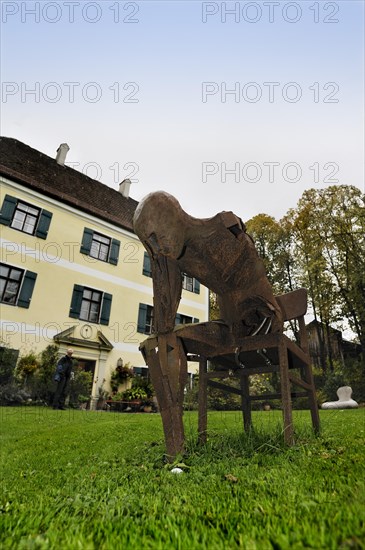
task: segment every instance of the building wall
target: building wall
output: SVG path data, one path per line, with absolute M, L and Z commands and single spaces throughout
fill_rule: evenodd
M 31 351 L 40 352 L 58 336 L 61 353 L 71 344 L 75 351 L 74 356 L 82 360 L 95 361 L 95 372 L 92 396 L 97 396 L 97 390 L 105 378 L 107 383 L 119 357 L 135 366 L 145 365 L 137 345 L 147 337 L 137 331 L 139 303 L 152 305 L 152 279 L 143 274 L 144 248 L 136 236 L 132 233 L 40 194 L 5 178 L 1 178 L 1 190 L 0 207 L 6 194 L 52 213 L 52 218 L 46 240 L 6 226 L 1 225 L 1 262 L 10 266 L 34 272 L 37 276 L 29 307 L 27 308 L 1 303 L 1 338 L 11 347 L 19 350 L 22 355 Z M 95 323 L 70 317 L 70 309 L 75 284 L 113 295 L 108 324 Z M 118 265 L 114 265 L 91 257 L 80 252 L 85 227 L 120 242 Z M 208 290 L 201 286 L 199 294 L 183 290 L 179 313 L 203 320 L 208 319 Z M 113 348 L 108 350 L 108 340 Z

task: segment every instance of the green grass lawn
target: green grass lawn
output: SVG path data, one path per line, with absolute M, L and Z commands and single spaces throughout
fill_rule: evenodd
M 186 412 L 187 455 L 180 459 L 183 474 L 171 474 L 172 466 L 164 463 L 164 447 L 161 420 L 159 414 L 131 414 L 79 411 L 59 411 L 30 407 L 0 409 L 1 428 L 1 457 L 0 548 L 5 549 L 133 549 L 228 550 L 239 548 L 250 550 L 315 548 L 320 549 L 365 549 L 364 439 L 365 431 L 365 410 L 321 411 L 322 434 L 317 438 L 311 432 L 309 411 L 294 411 L 297 442 L 293 448 L 285 448 L 282 442 L 280 411 L 253 412 L 255 431 L 248 435 L 243 434 L 241 414 L 237 412 L 211 412 L 208 419 L 209 439 L 206 447 L 196 445 L 197 413 Z

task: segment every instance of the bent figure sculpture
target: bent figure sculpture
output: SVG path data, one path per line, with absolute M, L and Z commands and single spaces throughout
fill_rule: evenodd
M 213 357 L 216 350 L 223 345 L 234 345 L 241 337 L 282 331 L 282 313 L 275 299 L 262 262 L 241 219 L 231 212 L 222 212 L 209 219 L 197 219 L 187 214 L 173 196 L 161 191 L 147 195 L 139 204 L 134 215 L 134 229 L 150 255 L 154 296 L 154 333 L 139 346 L 150 371 L 161 413 L 168 456 L 174 457 L 184 449 L 183 408 L 184 387 L 187 379 L 187 353 Z M 175 327 L 175 319 L 181 296 L 183 273 L 195 278 L 216 293 L 221 320 Z

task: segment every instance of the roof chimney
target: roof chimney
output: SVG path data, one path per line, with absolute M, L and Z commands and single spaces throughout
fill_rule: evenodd
M 130 189 L 131 181 L 130 179 L 124 179 L 119 185 L 119 191 L 125 198 L 129 198 L 129 193 Z
M 63 166 L 65 162 L 66 156 L 70 148 L 69 147 L 67 143 L 62 143 L 57 150 L 56 161 L 58 164 Z

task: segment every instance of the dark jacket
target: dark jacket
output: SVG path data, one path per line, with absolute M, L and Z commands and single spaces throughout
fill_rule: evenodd
M 59 381 L 64 378 L 69 379 L 70 377 L 73 365 L 73 360 L 70 356 L 65 355 L 58 361 L 54 378 L 54 380 L 58 382 Z

